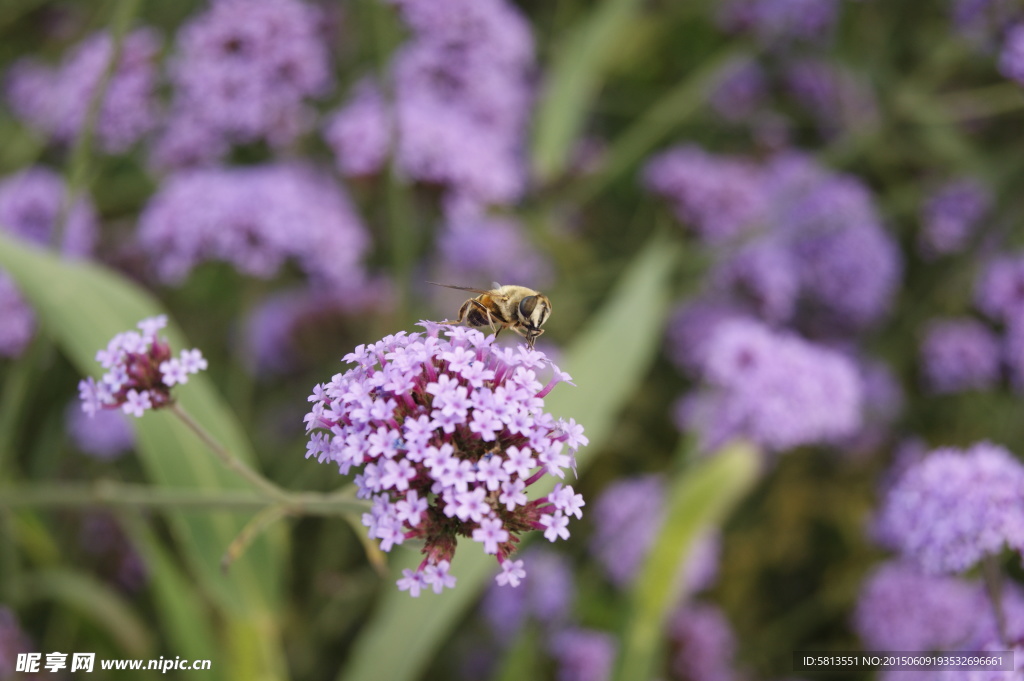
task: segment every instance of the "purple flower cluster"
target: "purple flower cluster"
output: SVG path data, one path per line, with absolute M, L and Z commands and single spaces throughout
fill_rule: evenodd
M 989 389 L 998 381 L 1000 374 L 1000 345 L 995 335 L 984 324 L 972 319 L 953 319 L 932 322 L 928 328 L 921 349 L 923 374 L 926 382 L 936 393 L 943 393 Z
M 885 232 L 869 189 L 854 177 L 832 173 L 805 156 L 793 153 L 780 154 L 761 167 L 732 158 L 716 157 L 692 146 L 667 151 L 650 161 L 644 175 L 648 187 L 671 202 L 679 218 L 691 226 L 703 242 L 720 246 L 714 282 L 728 302 L 740 303 L 755 315 L 774 323 L 794 321 L 803 327 L 860 330 L 877 322 L 886 313 L 901 275 L 900 251 L 893 239 Z M 739 246 L 730 243 L 745 235 L 747 240 Z
M 99 460 L 114 460 L 133 448 L 135 441 L 134 433 L 125 415 L 115 410 L 101 410 L 88 414 L 84 412 L 78 402 L 72 402 L 65 411 L 65 422 L 68 433 L 79 450 Z
M 916 567 L 900 562 L 890 562 L 879 567 L 866 579 L 862 587 L 854 618 L 855 626 L 867 650 L 914 651 L 954 650 L 968 643 L 978 623 L 979 613 L 985 609 L 985 595 L 978 585 L 952 577 L 922 574 Z
M 1006 34 L 999 60 L 999 68 L 1002 74 L 1008 78 L 1024 85 L 1024 22 L 1011 28 Z
M 168 178 L 140 216 L 139 241 L 155 260 L 158 274 L 167 281 L 181 281 L 201 260 L 213 259 L 228 261 L 245 274 L 267 278 L 277 272 L 286 259 L 292 256 L 324 292 L 342 293 L 363 285 L 363 273 L 358 261 L 369 246 L 366 232 L 338 185 L 318 175 L 312 169 L 294 165 L 269 165 L 256 167 L 185 170 Z
M 495 579 L 499 585 L 517 586 L 526 575 L 522 560 L 510 559 L 522 532 L 541 530 L 549 541 L 568 538 L 569 517 L 582 515 L 583 498 L 568 485 L 557 483 L 551 493 L 531 501 L 525 490 L 546 475 L 563 479 L 578 447 L 587 444 L 581 425 L 555 418 L 543 411 L 543 399 L 557 383 L 570 380 L 540 352 L 521 346 L 515 349 L 493 347 L 493 338 L 473 329 L 423 322 L 428 334 L 400 332 L 369 346 L 361 345 L 344 360 L 357 366 L 314 388 L 306 424 L 311 433 L 306 455 L 336 463 L 344 476 L 355 467 L 359 497 L 371 499 L 374 507 L 362 520 L 385 552 L 409 539 L 423 539 L 425 557 L 417 570 L 406 570 L 397 585 L 415 597 L 428 586 L 438 593 L 456 582 L 448 571 L 459 537 L 469 537 L 497 558 L 502 570 Z M 551 371 L 552 377 L 545 386 L 538 379 L 538 372 Z
M 762 43 L 769 44 L 794 40 L 817 41 L 830 35 L 838 17 L 840 0 L 731 0 L 724 4 L 719 15 L 719 22 L 726 31 L 754 34 Z
M 999 257 L 990 262 L 981 273 L 976 282 L 975 291 L 975 306 L 996 322 L 1010 322 L 1015 319 L 1024 318 L 1024 256 L 1017 255 Z
M 964 451 L 949 448 L 937 450 L 921 462 L 908 469 L 890 491 L 878 519 L 877 531 L 882 540 L 919 565 L 928 574 L 956 573 L 967 570 L 987 555 L 997 555 L 1006 547 L 1018 552 L 1024 551 L 1024 466 L 1005 449 L 983 441 Z
M 941 256 L 961 252 L 975 232 L 980 221 L 991 207 L 991 197 L 988 191 L 977 181 L 970 179 L 961 179 L 947 182 L 928 198 L 922 208 L 922 230 L 919 234 L 918 244 L 920 252 L 927 257 Z
M 226 151 L 228 145 L 264 140 L 275 146 L 287 145 L 312 124 L 312 115 L 304 99 L 323 95 L 331 85 L 328 50 L 321 32 L 321 13 L 317 7 L 297 0 L 212 0 L 209 10 L 191 20 L 179 31 L 170 70 L 175 91 L 169 123 L 155 149 L 155 160 L 158 166 L 176 168 L 214 160 Z
M 51 170 L 41 167 L 32 167 L 0 180 L 0 228 L 18 237 L 40 245 L 49 245 L 53 240 L 66 192 L 64 181 Z M 35 328 L 35 318 L 31 309 L 19 292 L 13 280 L 0 269 L 0 356 L 19 356 L 31 339 Z M 91 252 L 97 235 L 96 217 L 91 203 L 84 197 L 76 202 L 65 218 L 60 249 L 66 256 L 82 256 Z
M 518 10 L 504 0 L 394 0 L 413 36 L 397 53 L 392 63 L 393 101 L 386 101 L 375 84 L 365 81 L 358 86 L 352 100 L 332 117 L 324 133 L 344 173 L 363 174 L 378 172 L 392 150 L 401 172 L 414 181 L 440 185 L 484 203 L 506 203 L 517 198 L 523 190 L 525 174 L 522 158 L 525 127 L 532 96 L 528 78 L 533 59 L 533 42 L 528 24 Z
M 165 315 L 144 319 L 137 324 L 141 332 L 129 331 L 117 334 L 108 344 L 107 348 L 97 352 L 96 359 L 107 372 L 98 382 L 91 377 L 80 381 L 79 388 L 83 411 L 91 416 L 103 409 L 120 409 L 126 414 L 140 417 L 149 409 L 158 409 L 172 404 L 171 389 L 174 385 L 188 383 L 189 376 L 207 368 L 208 364 L 198 349 L 182 350 L 179 357 L 173 357 L 166 339 L 156 335 L 168 323 Z
M 617 643 L 615 637 L 605 632 L 587 629 L 576 628 L 560 631 L 550 639 L 550 650 L 558 665 L 557 681 L 606 681 L 610 679 L 617 651 Z
M 695 428 L 700 432 L 704 448 L 710 450 L 735 437 L 747 437 L 772 450 L 784 451 L 800 445 L 835 441 L 856 432 L 862 421 L 862 386 L 855 363 L 843 355 L 784 332 L 775 332 L 754 320 L 735 320 L 718 323 L 710 340 L 701 373 L 706 385 L 705 390 L 684 404 L 681 416 L 684 426 Z
M 756 166 L 741 160 L 714 156 L 694 146 L 685 146 L 666 151 L 650 160 L 644 172 L 644 181 L 649 190 L 661 196 L 670 202 L 678 218 L 685 223 L 706 243 L 717 244 L 731 240 L 755 227 L 764 216 L 768 205 L 760 172 Z
M 551 279 L 551 263 L 529 241 L 521 225 L 514 218 L 487 214 L 480 206 L 464 201 L 449 201 L 446 207 L 446 222 L 438 237 L 441 272 L 440 281 L 531 282 L 532 287 L 541 287 Z
M 685 604 L 676 610 L 668 625 L 668 637 L 673 650 L 671 668 L 676 676 L 694 681 L 732 681 L 738 676 L 733 666 L 736 649 L 736 642 L 731 626 L 723 613 L 716 606 L 701 604 Z
M 113 57 L 114 45 L 110 34 L 100 33 L 89 38 L 73 50 L 60 66 L 51 68 L 31 60 L 23 60 L 16 63 L 9 74 L 7 96 L 16 115 L 31 127 L 61 143 L 70 143 L 82 128 L 91 102 Z M 111 153 L 124 152 L 157 125 L 159 111 L 156 101 L 157 65 L 160 43 L 154 32 L 148 29 L 139 29 L 127 35 L 122 44 L 120 59 L 109 80 L 96 125 L 96 133 L 102 148 Z

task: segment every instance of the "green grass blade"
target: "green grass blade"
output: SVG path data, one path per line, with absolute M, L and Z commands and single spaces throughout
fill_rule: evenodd
M 667 281 L 676 257 L 675 250 L 657 238 L 633 262 L 609 300 L 565 354 L 561 367 L 571 373 L 578 387 L 558 386 L 546 400 L 546 408 L 557 416 L 573 417 L 585 427 L 591 444 L 578 454 L 579 467 L 582 472 L 611 432 L 617 416 L 637 388 L 658 350 L 669 303 Z M 457 576 L 458 587 L 439 596 L 429 592 L 416 599 L 388 584 L 379 609 L 364 629 L 349 660 L 338 676 L 339 681 L 411 681 L 419 677 L 455 624 L 468 611 L 496 569 L 494 557 L 484 555 L 476 546 L 465 546 L 454 558 L 451 573 Z M 414 568 L 421 558 L 409 550 L 392 562 L 393 575 L 400 575 L 403 568 Z M 546 489 L 538 482 L 538 494 L 550 491 L 550 481 Z M 401 655 L 394 654 L 396 641 L 401 641 Z
M 664 636 L 664 626 L 669 614 L 678 604 L 684 577 L 679 569 L 697 540 L 710 529 L 719 525 L 736 504 L 750 489 L 759 475 L 759 452 L 749 443 L 734 443 L 683 471 L 670 485 L 665 522 L 635 583 L 632 595 L 632 610 L 623 635 L 616 676 L 619 681 L 632 681 L 654 678 Z
M 549 181 L 564 171 L 583 126 L 585 117 L 600 88 L 601 81 L 615 52 L 608 47 L 618 43 L 618 37 L 630 26 L 630 20 L 641 4 L 638 0 L 605 0 L 567 37 L 550 70 L 536 117 L 533 145 L 533 171 L 541 182 Z

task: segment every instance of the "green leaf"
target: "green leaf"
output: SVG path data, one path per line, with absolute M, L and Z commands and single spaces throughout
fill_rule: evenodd
M 164 312 L 155 299 L 130 281 L 94 263 L 65 261 L 4 234 L 0 227 L 0 264 L 16 281 L 56 343 L 84 375 L 99 372 L 93 356 L 117 333 L 134 327 L 139 320 Z M 252 645 L 262 652 L 268 676 L 283 674 L 280 644 L 272 623 L 279 604 L 283 550 L 281 533 L 274 533 L 257 542 L 226 577 L 219 568 L 222 553 L 244 526 L 244 519 L 227 514 L 167 513 L 180 549 L 203 589 L 228 619 L 227 632 L 244 631 L 262 637 Z M 150 480 L 165 487 L 216 489 L 250 489 L 246 483 L 223 468 L 198 437 L 170 414 L 158 411 L 134 421 L 140 458 Z M 177 401 L 231 452 L 250 463 L 254 457 L 244 432 L 205 375 L 199 374 L 176 392 Z M 165 332 L 173 348 L 189 347 L 180 330 L 171 322 Z
M 683 471 L 670 485 L 665 522 L 635 583 L 632 594 L 632 609 L 622 640 L 616 678 L 622 681 L 654 678 L 664 636 L 664 626 L 669 614 L 678 604 L 685 577 L 679 568 L 685 561 L 695 542 L 710 529 L 719 525 L 736 504 L 750 489 L 759 474 L 759 451 L 748 443 L 734 443 Z
M 28 600 L 48 600 L 78 612 L 104 629 L 126 654 L 138 658 L 150 657 L 153 643 L 151 633 L 145 622 L 134 610 L 121 595 L 105 584 L 86 574 L 67 569 L 53 568 L 38 571 L 23 578 L 21 586 L 24 592 L 22 596 Z
M 580 470 L 585 469 L 614 427 L 614 421 L 641 382 L 658 349 L 669 302 L 667 281 L 676 257 L 675 248 L 656 238 L 637 256 L 608 301 L 565 354 L 561 366 L 571 374 L 578 387 L 559 385 L 546 400 L 546 408 L 557 416 L 572 417 L 584 426 L 591 443 L 577 457 Z M 387 584 L 379 609 L 365 627 L 339 677 L 339 681 L 411 681 L 421 675 L 443 641 L 475 601 L 496 568 L 495 559 L 471 545 L 456 553 L 450 572 L 458 578 L 457 587 L 440 595 L 426 593 L 415 599 Z M 410 550 L 402 552 L 392 563 L 395 575 L 418 564 L 422 557 Z M 549 492 L 553 482 L 537 482 L 538 495 Z M 395 641 L 401 641 L 402 655 L 394 655 Z
M 534 172 L 541 182 L 549 181 L 564 171 L 584 122 L 584 118 L 600 88 L 602 80 L 615 53 L 609 46 L 618 44 L 620 35 L 629 27 L 631 20 L 641 3 L 637 0 L 605 0 L 588 17 L 565 38 L 564 45 L 555 58 L 549 73 L 536 117 L 533 157 Z
M 161 621 L 166 640 L 174 654 L 193 659 L 215 659 L 217 650 L 208 612 L 199 594 L 154 535 L 146 521 L 139 515 L 124 513 L 119 518 L 134 547 L 145 564 L 157 614 Z M 226 678 L 220 668 L 215 666 L 210 671 L 214 678 Z

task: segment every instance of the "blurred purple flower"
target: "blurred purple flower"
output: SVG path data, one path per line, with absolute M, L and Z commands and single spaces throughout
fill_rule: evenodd
M 762 43 L 769 44 L 793 40 L 819 41 L 830 37 L 839 12 L 839 0 L 730 0 L 720 8 L 718 19 L 721 26 L 728 31 L 754 34 Z
M 178 33 L 170 69 L 175 90 L 169 125 L 154 154 L 157 165 L 180 167 L 187 161 L 214 160 L 225 148 L 224 143 L 246 143 L 264 139 L 276 147 L 289 144 L 312 124 L 312 115 L 304 99 L 323 95 L 331 85 L 328 51 L 320 29 L 321 12 L 318 7 L 295 0 L 212 0 L 209 10 L 191 19 Z M 203 145 L 187 146 L 195 157 L 180 152 L 185 138 L 221 140 L 221 144 Z
M 922 652 L 960 649 L 968 642 L 978 623 L 980 613 L 986 606 L 985 594 L 978 585 L 952 577 L 925 575 L 911 565 L 900 562 L 890 562 L 877 567 L 863 584 L 854 617 L 855 627 L 867 650 L 892 650 Z
M 673 649 L 671 667 L 674 674 L 690 681 L 732 681 L 739 677 L 732 665 L 736 652 L 736 641 L 730 625 L 723 613 L 715 606 L 703 604 L 686 604 L 676 610 L 668 623 L 668 636 Z
M 470 201 L 449 199 L 446 203 L 446 223 L 438 238 L 440 255 L 440 268 L 444 273 L 445 281 L 458 282 L 481 282 L 481 286 L 487 287 L 494 281 L 506 284 L 528 282 L 531 288 L 540 288 L 551 281 L 552 269 L 549 259 L 531 244 L 521 224 L 511 217 L 487 214 L 486 209 Z
M 356 87 L 350 101 L 331 116 L 324 130 L 324 138 L 333 151 L 340 171 L 347 176 L 373 175 L 385 166 L 391 143 L 393 121 L 390 111 L 379 90 L 371 81 L 365 80 Z
M 928 327 L 921 348 L 922 371 L 927 384 L 937 393 L 947 393 L 971 390 L 985 390 L 991 388 L 998 381 L 1000 372 L 1000 349 L 997 337 L 977 320 L 964 318 L 932 321 Z
M 358 468 L 355 480 L 359 497 L 372 499 L 373 509 L 362 516 L 371 538 L 379 539 L 384 552 L 408 539 L 422 539 L 424 559 L 416 570 L 405 570 L 397 585 L 414 597 L 429 586 L 438 593 L 455 585 L 455 577 L 447 573 L 460 536 L 482 544 L 486 554 L 495 555 L 502 568 L 495 582 L 516 587 L 526 575 L 522 560 L 512 558 L 520 533 L 541 530 L 546 540 L 568 539 L 569 517 L 582 517 L 583 497 L 559 481 L 549 494 L 530 500 L 525 489 L 546 476 L 564 478 L 578 447 L 588 444 L 580 425 L 555 418 L 543 411 L 543 397 L 558 383 L 569 379 L 540 352 L 521 346 L 516 349 L 493 347 L 494 338 L 474 329 L 421 322 L 428 334 L 400 332 L 369 346 L 359 345 L 344 361 L 358 365 L 314 388 L 312 409 L 305 419 L 310 435 L 306 456 L 337 463 L 341 475 Z M 538 378 L 538 371 L 553 374 L 546 386 Z
M 542 547 L 530 547 L 523 552 L 522 558 L 531 568 L 518 589 L 506 589 L 492 582 L 485 593 L 481 606 L 484 616 L 500 643 L 511 643 L 516 634 L 528 619 L 539 622 L 547 627 L 556 627 L 567 621 L 575 595 L 574 578 L 570 564 L 563 555 Z
M 835 175 L 813 184 L 780 211 L 776 217 L 780 229 L 790 232 L 794 255 L 797 259 L 805 299 L 832 324 L 858 330 L 878 321 L 888 310 L 902 273 L 901 258 L 897 244 L 883 229 L 871 194 L 862 183 L 852 177 Z
M 347 290 L 338 295 L 329 295 L 314 289 L 305 288 L 280 291 L 267 296 L 244 320 L 241 340 L 245 365 L 258 378 L 288 373 L 301 366 L 303 349 L 300 342 L 309 333 L 320 334 L 322 328 L 334 323 L 339 317 L 374 310 L 386 309 L 391 303 L 390 283 L 382 278 L 367 280 L 363 286 Z
M 502 0 L 394 0 L 414 36 L 392 59 L 393 103 L 384 103 L 375 85 L 365 81 L 357 87 L 352 100 L 333 116 L 325 134 L 344 173 L 358 175 L 379 171 L 389 148 L 393 148 L 401 171 L 412 180 L 441 185 L 484 203 L 506 203 L 519 197 L 525 184 L 524 150 L 525 127 L 532 98 L 528 77 L 533 61 L 533 42 L 528 23 L 514 6 Z M 390 142 L 391 126 L 397 138 Z
M 957 253 L 964 249 L 975 232 L 981 219 L 990 209 L 992 200 L 989 192 L 978 181 L 971 179 L 949 181 L 928 197 L 922 209 L 922 229 L 919 235 L 918 244 L 919 250 L 926 258 Z
M 610 581 L 620 588 L 628 586 L 635 577 L 650 549 L 664 521 L 665 481 L 660 475 L 650 475 L 636 478 L 619 480 L 609 485 L 596 500 L 593 512 L 594 524 L 594 533 L 590 543 L 590 551 L 598 561 Z
M 770 322 L 784 322 L 790 319 L 794 312 L 800 288 L 799 272 L 792 255 L 782 242 L 775 240 L 761 240 L 742 248 L 719 264 L 714 274 L 715 285 L 732 294 L 734 299 L 742 302 L 759 317 Z
M 671 317 L 668 328 L 668 348 L 669 356 L 680 370 L 697 374 L 706 361 L 706 355 L 709 350 L 710 342 L 718 325 L 723 322 L 748 317 L 736 306 L 715 301 L 696 299 L 679 306 Z
M 113 41 L 108 33 L 99 33 L 89 38 L 75 48 L 59 67 L 50 68 L 30 60 L 19 61 L 12 68 L 8 78 L 7 96 L 16 115 L 31 127 L 61 143 L 71 143 L 82 128 L 93 97 L 113 56 Z M 151 29 L 138 29 L 124 38 L 119 62 L 109 81 L 96 124 L 96 132 L 101 148 L 112 153 L 124 152 L 157 125 L 159 114 L 155 96 L 157 81 L 157 59 L 160 49 L 160 41 Z
M 79 545 L 97 560 L 99 569 L 106 579 L 126 591 L 135 592 L 142 588 L 148 580 L 148 570 L 145 563 L 121 528 L 116 519 L 108 513 L 93 512 L 83 517 L 78 539 Z
M 1013 318 L 1024 317 L 1024 256 L 1016 255 L 995 258 L 987 264 L 976 280 L 974 296 L 976 307 L 995 321 L 1008 321 Z
M 685 146 L 671 149 L 656 156 L 649 161 L 644 171 L 644 183 L 649 190 L 669 201 L 680 221 L 686 223 L 705 243 L 716 244 L 731 240 L 755 227 L 765 215 L 768 197 L 765 193 L 760 172 L 756 166 L 741 160 L 712 155 L 695 146 Z
M 67 430 L 78 449 L 84 453 L 101 460 L 112 460 L 118 458 L 134 447 L 135 441 L 134 433 L 125 415 L 117 410 L 100 410 L 91 416 L 83 411 L 79 402 L 74 400 L 65 411 L 65 422 Z
M 970 568 L 987 555 L 997 555 L 1006 547 L 1018 552 L 1024 551 L 1024 467 L 1006 449 L 983 441 L 964 451 L 948 448 L 937 450 L 920 463 L 907 470 L 889 492 L 877 521 L 878 536 L 887 544 L 899 550 L 904 557 L 914 561 L 928 574 L 956 573 Z
M 762 103 L 767 93 L 768 87 L 767 76 L 758 62 L 752 59 L 744 59 L 729 64 L 714 85 L 709 97 L 710 104 L 716 113 L 731 121 L 738 121 L 749 117 Z
M 65 183 L 58 174 L 47 168 L 35 166 L 23 170 L 0 180 L 0 226 L 13 235 L 39 245 L 47 245 L 51 243 L 66 193 Z M 97 237 L 97 220 L 91 202 L 82 196 L 68 213 L 63 229 L 61 251 L 68 256 L 84 256 L 91 252 Z
M 800 59 L 788 65 L 785 77 L 786 85 L 794 97 L 812 116 L 824 134 L 829 135 L 866 129 L 875 125 L 878 119 L 877 104 L 873 93 L 866 83 L 854 73 L 833 63 L 816 59 Z
M 1024 85 L 1024 22 L 1011 28 L 1006 34 L 999 60 L 999 70 L 1003 75 Z
M 295 258 L 302 269 L 325 292 L 341 293 L 362 287 L 365 275 L 359 261 L 368 247 L 368 235 L 339 186 L 307 167 L 292 164 L 249 167 L 187 170 L 171 176 L 150 201 L 139 218 L 139 242 L 155 261 L 158 273 L 165 281 L 180 282 L 199 262 L 210 259 L 229 261 L 242 273 L 267 279 L 274 275 L 288 257 Z
M 720 323 L 711 338 L 702 373 L 707 386 L 687 407 L 683 415 L 685 424 L 700 431 L 704 450 L 712 450 L 734 437 L 748 437 L 771 450 L 784 451 L 803 444 L 834 442 L 855 432 L 862 425 L 863 389 L 855 364 L 848 357 L 784 332 L 778 333 L 753 320 L 737 320 Z
M 989 52 L 996 48 L 996 44 L 1009 28 L 1022 18 L 1022 8 L 1017 0 L 953 0 L 951 4 L 953 22 L 957 30 L 984 51 Z
M 595 630 L 576 628 L 559 631 L 549 641 L 549 650 L 558 664 L 557 681 L 606 681 L 610 679 L 617 651 L 617 642 L 615 637 L 608 633 Z
M 64 182 L 56 173 L 44 167 L 30 167 L 0 180 L 0 228 L 18 237 L 42 246 L 49 245 L 53 239 L 66 191 Z M 0 356 L 14 357 L 20 355 L 31 339 L 35 328 L 35 319 L 32 309 L 20 294 L 13 280 L 0 269 Z M 81 198 L 68 213 L 63 230 L 61 250 L 66 256 L 84 256 L 91 252 L 97 236 L 97 225 L 95 213 L 89 199 Z

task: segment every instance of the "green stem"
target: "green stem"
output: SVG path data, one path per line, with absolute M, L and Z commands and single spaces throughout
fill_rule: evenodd
M 228 469 L 233 471 L 263 493 L 267 497 L 285 505 L 292 505 L 294 496 L 266 478 L 254 469 L 233 455 L 222 445 L 200 424 L 186 411 L 177 403 L 173 403 L 169 409 L 203 441 Z
M 1002 604 L 1002 574 L 996 558 L 991 555 L 986 555 L 982 562 L 982 573 L 986 591 L 994 612 L 1000 642 L 1005 644 L 1007 640 L 1006 633 L 1005 616 Z
M 60 213 L 51 237 L 51 245 L 56 250 L 60 250 L 68 218 L 79 197 L 88 189 L 94 134 L 108 87 L 121 57 L 124 37 L 138 10 L 139 0 L 119 0 L 115 5 L 111 31 L 112 49 L 111 56 L 89 101 L 84 120 L 71 152 L 66 190 Z
M 254 516 L 244 527 L 228 547 L 221 560 L 221 568 L 226 573 L 232 565 L 264 531 L 276 522 L 294 513 L 290 509 L 281 505 L 266 506 Z
M 970 121 L 1018 111 L 1024 108 L 1024 95 L 1019 84 L 1014 82 L 1005 82 L 948 94 L 940 97 L 939 101 L 952 121 Z
M 48 358 L 53 348 L 51 342 L 42 333 L 38 333 L 21 358 L 11 367 L 0 394 L 0 478 L 9 477 L 13 459 L 16 440 L 19 430 L 18 425 L 23 422 L 22 416 L 38 383 L 35 379 L 40 368 Z
M 16 487 L 0 487 L 0 509 L 43 508 L 78 508 L 101 507 L 129 509 L 167 509 L 201 511 L 217 510 L 248 513 L 272 507 L 284 509 L 287 513 L 314 515 L 340 515 L 363 512 L 369 507 L 365 501 L 354 499 L 349 492 L 325 494 L 313 493 L 291 494 L 288 503 L 268 501 L 264 496 L 243 490 L 205 490 L 189 488 L 166 488 L 104 480 L 91 483 L 68 483 L 29 485 L 21 484 Z

